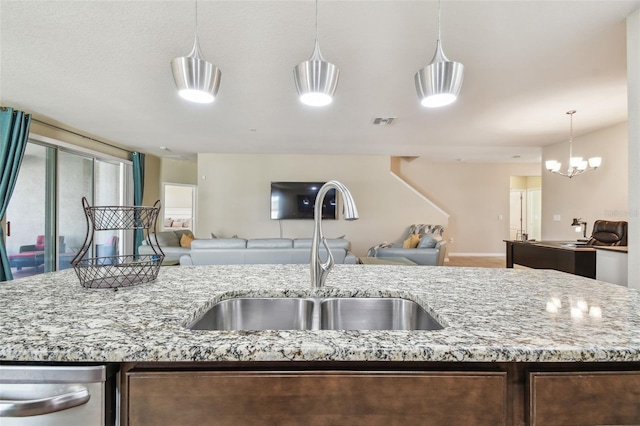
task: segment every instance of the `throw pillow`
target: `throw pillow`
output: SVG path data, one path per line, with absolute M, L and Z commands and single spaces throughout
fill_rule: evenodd
M 191 248 L 191 242 L 196 239 L 195 238 L 192 234 L 183 234 L 180 240 L 180 246 L 184 248 Z
M 411 237 L 414 233 L 420 235 L 422 230 L 423 230 L 426 225 L 422 224 L 413 224 L 408 228 L 407 233 L 407 238 Z
M 403 248 L 407 249 L 408 248 L 415 248 L 417 247 L 420 240 L 420 238 L 418 234 L 413 234 L 403 242 Z
M 422 237 L 419 242 L 417 248 L 435 248 L 438 242 L 434 237 L 428 234 Z
M 171 227 L 173 223 L 173 219 L 171 218 L 165 218 L 164 221 L 164 227 Z

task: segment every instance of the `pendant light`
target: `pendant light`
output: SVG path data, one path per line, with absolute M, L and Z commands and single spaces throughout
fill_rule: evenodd
M 204 58 L 200 49 L 197 31 L 197 1 L 195 5 L 196 19 L 196 31 L 195 38 L 192 50 L 187 56 L 174 58 L 171 62 L 172 73 L 180 96 L 189 101 L 199 103 L 212 103 L 215 99 L 219 88 L 221 77 L 221 70 Z
M 337 86 L 339 75 L 339 69 L 333 64 L 325 61 L 320 51 L 318 39 L 318 0 L 316 0 L 315 31 L 315 43 L 313 52 L 310 58 L 294 67 L 294 78 L 300 101 L 306 105 L 315 106 L 324 106 L 331 103 Z
M 447 105 L 455 101 L 462 87 L 464 71 L 464 67 L 462 63 L 450 61 L 443 53 L 441 39 L 441 0 L 438 1 L 438 37 L 435 54 L 430 64 L 416 73 L 414 77 L 417 93 L 422 105 L 426 107 L 439 107 Z
M 582 157 L 573 157 L 572 152 L 572 135 L 573 131 L 572 120 L 573 116 L 576 112 L 576 110 L 571 110 L 566 112 L 566 114 L 570 115 L 570 126 L 569 149 L 569 166 L 566 173 L 560 171 L 562 164 L 561 162 L 554 160 L 549 160 L 545 162 L 545 167 L 549 172 L 561 175 L 562 176 L 570 178 L 581 174 L 587 171 L 595 170 L 602 164 L 602 157 L 592 157 L 584 161 Z

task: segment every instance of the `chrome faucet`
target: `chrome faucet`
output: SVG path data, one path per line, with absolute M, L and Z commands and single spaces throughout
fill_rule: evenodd
M 311 259 L 310 264 L 312 289 L 319 288 L 324 286 L 325 279 L 333 267 L 335 262 L 325 238 L 322 233 L 321 221 L 322 217 L 322 206 L 325 195 L 330 189 L 334 189 L 341 194 L 343 202 L 343 213 L 345 220 L 358 220 L 358 212 L 352 196 L 348 189 L 341 183 L 337 181 L 329 181 L 322 186 L 319 191 L 316 198 L 314 210 L 314 231 L 311 250 Z M 323 262 L 320 256 L 320 243 L 322 243 L 327 253 L 327 259 Z

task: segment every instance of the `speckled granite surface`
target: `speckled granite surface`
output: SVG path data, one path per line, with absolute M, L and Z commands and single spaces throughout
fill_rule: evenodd
M 308 265 L 254 265 L 245 266 L 163 267 L 156 282 L 115 290 L 82 289 L 73 271 L 69 270 L 0 284 L 0 361 L 180 361 L 337 360 L 452 361 L 475 362 L 636 361 L 640 361 L 640 292 L 617 286 L 553 271 L 438 267 L 414 267 L 366 265 L 337 265 L 319 295 L 344 296 L 398 296 L 419 302 L 446 327 L 438 331 L 215 331 L 188 330 L 184 325 L 218 301 L 235 296 L 311 296 Z M 581 318 L 572 317 L 570 309 L 584 301 L 593 314 L 600 308 L 601 317 L 584 311 Z M 547 310 L 554 310 L 553 296 L 563 304 L 555 314 Z

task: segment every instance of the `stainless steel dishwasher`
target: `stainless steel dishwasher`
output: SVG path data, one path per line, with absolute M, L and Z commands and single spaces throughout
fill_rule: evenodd
M 29 365 L 0 365 L 0 426 L 44 425 L 51 426 L 62 425 L 103 426 L 116 424 L 116 379 L 117 365 L 85 366 L 51 366 Z

